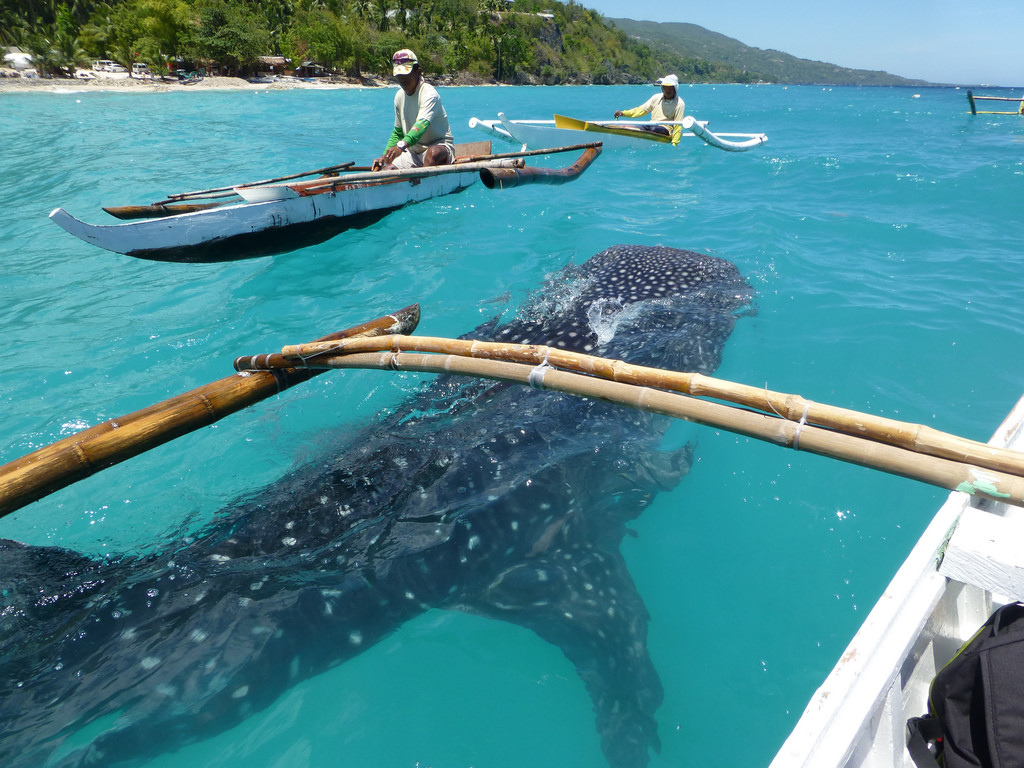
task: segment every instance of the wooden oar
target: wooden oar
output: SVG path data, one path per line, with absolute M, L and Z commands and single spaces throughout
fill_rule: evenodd
M 948 489 L 1024 506 L 1024 477 L 927 455 L 843 433 L 670 392 L 560 370 L 552 367 L 451 355 L 424 354 L 411 352 L 370 352 L 331 356 L 322 356 L 306 361 L 309 365 L 337 368 L 369 368 L 477 376 L 526 384 L 537 389 L 545 389 L 602 400 L 707 425 L 803 451 L 830 457 L 910 478 Z M 281 363 L 295 364 L 286 357 L 280 357 Z
M 216 193 L 231 192 L 235 189 L 276 183 L 308 176 L 329 174 L 350 168 L 355 165 L 353 161 L 342 163 L 310 171 L 282 176 L 270 179 L 226 186 L 204 190 L 169 195 L 167 199 L 152 204 L 156 206 L 191 198 L 207 198 Z
M 814 425 L 929 455 L 1024 476 L 1024 454 L 951 435 L 926 426 L 907 423 L 806 400 L 798 395 L 786 394 L 694 373 L 669 371 L 630 364 L 539 345 L 522 345 L 428 337 L 396 335 L 377 339 L 351 339 L 334 342 L 289 346 L 282 349 L 283 359 L 298 365 L 319 363 L 325 357 L 375 351 L 412 351 L 454 354 L 483 359 L 499 359 L 532 364 L 542 363 L 619 382 L 658 388 L 703 397 L 710 397 L 761 411 L 793 422 Z
M 206 425 L 323 372 L 307 369 L 296 370 L 286 366 L 278 370 L 236 374 L 138 411 L 97 425 L 45 447 L 0 467 L 0 517 L 29 503 L 94 473 Z M 394 313 L 325 337 L 322 341 L 352 337 L 411 332 L 419 322 L 419 305 L 413 305 Z

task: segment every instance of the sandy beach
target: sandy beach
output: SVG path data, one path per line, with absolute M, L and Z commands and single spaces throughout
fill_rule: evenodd
M 51 78 L 25 77 L 14 69 L 0 68 L 0 93 L 25 91 L 62 93 L 133 90 L 139 92 L 166 92 L 201 89 L 262 91 L 296 89 L 347 89 L 396 87 L 393 80 L 372 75 L 366 75 L 360 78 L 335 76 L 319 78 L 314 81 L 287 77 L 281 77 L 268 82 L 252 82 L 238 77 L 210 76 L 188 81 L 149 77 L 130 77 L 126 74 L 86 71 L 91 76 L 86 78 Z M 495 85 L 491 82 L 463 73 L 455 76 L 427 77 L 428 81 L 437 86 L 476 85 Z
M 132 77 L 111 75 L 100 76 L 107 73 L 94 73 L 98 75 L 87 79 L 75 78 L 45 78 L 20 76 L 13 70 L 0 70 L 0 93 L 24 91 L 65 93 L 76 92 L 115 91 L 161 92 L 186 91 L 200 89 L 265 91 L 300 88 L 307 89 L 331 89 L 393 87 L 393 83 L 375 77 L 353 78 L 327 78 L 314 82 L 290 78 L 282 78 L 269 82 L 252 82 L 236 77 L 211 76 L 191 81 L 178 81 L 169 79 Z

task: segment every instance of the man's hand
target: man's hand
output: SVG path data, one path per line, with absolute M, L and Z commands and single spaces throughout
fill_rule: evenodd
M 622 116 L 623 116 L 623 112 L 621 111 L 615 111 L 614 116 L 616 119 Z
M 375 170 L 379 170 L 391 164 L 404 150 L 396 145 L 384 151 L 386 152 L 381 157 L 374 161 L 371 167 Z

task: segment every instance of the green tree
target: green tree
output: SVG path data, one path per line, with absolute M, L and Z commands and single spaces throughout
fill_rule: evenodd
M 681 57 L 668 47 L 653 48 L 610 26 L 601 15 L 574 2 L 567 4 L 553 0 L 419 0 L 0 0 L 0 44 L 20 46 L 35 56 L 42 72 L 65 73 L 83 57 L 116 59 L 126 65 L 141 60 L 153 65 L 180 55 L 244 74 L 255 70 L 259 55 L 286 52 L 299 59 L 311 59 L 358 74 L 363 70 L 390 75 L 390 55 L 396 48 L 411 47 L 418 52 L 428 75 L 464 72 L 508 82 L 523 82 L 539 76 L 543 82 L 643 82 L 673 70 L 685 81 L 750 81 L 758 76 L 726 65 Z M 553 18 L 538 18 L 540 11 L 549 11 Z
M 314 8 L 296 15 L 291 26 L 281 43 L 281 51 L 297 64 L 304 60 L 313 60 L 320 64 L 336 69 L 343 68 L 355 59 L 357 34 L 350 26 L 333 12 L 323 8 Z
M 112 10 L 111 19 L 112 34 L 107 39 L 108 53 L 130 69 L 132 64 L 138 61 L 145 62 L 155 69 L 162 70 L 167 62 L 180 54 L 186 37 L 196 18 L 195 12 L 187 0 L 128 0 Z
M 197 0 L 198 23 L 188 31 L 183 42 L 183 49 L 188 57 L 200 62 L 222 65 L 229 73 L 239 75 L 255 71 L 260 56 L 272 51 L 272 36 L 263 15 L 246 3 L 223 0 Z
M 73 76 L 75 70 L 79 64 L 83 64 L 87 58 L 87 54 L 78 41 L 79 25 L 70 7 L 63 2 L 57 8 L 53 41 L 53 51 L 57 66 L 66 76 Z

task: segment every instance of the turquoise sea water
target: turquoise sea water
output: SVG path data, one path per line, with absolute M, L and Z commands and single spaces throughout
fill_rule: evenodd
M 699 86 L 681 90 L 691 113 L 720 131 L 766 131 L 769 144 L 745 154 L 722 153 L 688 138 L 676 152 L 657 147 L 607 151 L 575 184 L 491 192 L 482 187 L 400 210 L 375 225 L 290 254 L 220 265 L 163 264 L 129 259 L 83 244 L 46 220 L 57 205 L 90 222 L 107 220 L 99 206 L 150 202 L 168 194 L 376 156 L 388 132 L 392 91 L 382 90 L 244 92 L 0 94 L 0 333 L 0 464 L 86 427 L 230 374 L 235 355 L 273 351 L 420 301 L 422 334 L 457 336 L 524 298 L 550 272 L 618 243 L 660 244 L 709 252 L 735 262 L 758 291 L 758 315 L 737 322 L 719 376 L 986 440 L 1024 390 L 1024 246 L 1024 119 L 968 115 L 964 90 Z M 765 766 L 945 495 L 939 488 L 681 423 L 670 439 L 695 441 L 697 462 L 677 489 L 658 498 L 622 546 L 651 615 L 649 648 L 666 690 L 658 718 L 663 747 L 652 766 Z M 428 613 L 353 661 L 300 685 L 232 731 L 151 762 L 152 766 L 375 766 L 453 768 L 603 766 L 587 691 L 560 652 L 523 629 L 459 614 Z M 240 493 L 272 481 L 315 452 L 327 435 L 365 421 L 417 385 L 417 375 L 337 371 L 77 484 L 0 521 L 0 537 L 103 553 L 151 549 L 199 526 Z M 469 117 L 609 116 L 651 94 L 644 86 L 443 89 L 458 142 L 482 138 L 466 126 Z

